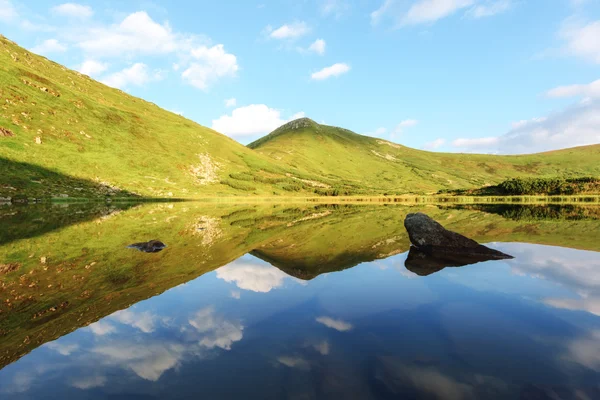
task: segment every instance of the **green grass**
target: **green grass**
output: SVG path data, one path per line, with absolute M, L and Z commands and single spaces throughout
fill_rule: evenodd
M 165 198 L 212 198 L 259 196 L 368 196 L 375 195 L 430 194 L 445 189 L 467 189 L 493 185 L 510 178 L 531 177 L 574 178 L 584 176 L 600 176 L 600 145 L 522 156 L 503 156 L 435 153 L 412 149 L 389 142 L 356 134 L 346 129 L 320 125 L 309 119 L 295 120 L 246 147 L 228 137 L 148 102 L 102 84 L 24 49 L 0 35 L 0 198 L 31 197 L 48 199 L 63 198 L 91 198 L 111 196 Z
M 185 198 L 247 195 L 250 187 L 232 184 L 229 177 L 252 176 L 286 179 L 286 173 L 296 173 L 294 168 L 278 165 L 271 160 L 249 149 L 228 137 L 180 116 L 162 109 L 156 105 L 99 83 L 88 77 L 27 51 L 0 35 L 0 129 L 11 134 L 0 133 L 0 197 L 7 198 L 15 195 L 50 198 L 65 194 L 71 197 L 80 197 L 82 193 L 77 187 L 85 186 L 84 196 L 97 197 L 96 188 L 103 186 L 112 186 L 128 193 L 146 197 Z M 274 183 L 260 181 L 251 191 L 259 195 L 271 195 L 275 192 L 284 193 Z M 48 172 L 43 174 L 28 173 L 34 166 Z M 5 168 L 8 164 L 13 166 L 28 165 L 27 169 Z
M 573 178 L 588 176 L 600 176 L 600 145 L 595 145 L 537 154 L 515 156 L 439 153 L 416 150 L 383 140 L 356 134 L 345 129 L 318 124 L 308 118 L 291 122 L 249 145 L 252 149 L 271 158 L 279 163 L 296 167 L 312 179 L 330 185 L 330 189 L 320 189 L 316 191 L 332 195 L 375 193 L 393 195 L 408 193 L 429 194 L 445 189 L 467 189 L 496 184 L 510 178 L 524 177 Z

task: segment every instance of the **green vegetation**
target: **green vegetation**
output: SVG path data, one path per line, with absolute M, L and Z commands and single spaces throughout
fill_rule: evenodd
M 143 197 L 158 198 L 257 197 L 358 196 L 418 194 L 431 194 L 444 189 L 470 189 L 497 184 L 506 179 L 535 177 L 564 179 L 600 175 L 600 145 L 522 156 L 503 156 L 435 153 L 412 149 L 390 142 L 357 134 L 345 129 L 322 125 L 306 118 L 293 121 L 246 147 L 225 136 L 148 102 L 106 86 L 83 75 L 27 51 L 0 35 L 0 199 L 34 198 L 38 199 Z
M 99 83 L 86 76 L 31 53 L 0 35 L 0 178 L 0 198 L 14 198 L 18 196 L 41 198 L 132 196 L 175 198 L 215 196 L 290 194 L 266 179 L 288 179 L 297 172 L 294 168 L 281 166 L 225 136 L 150 103 Z M 242 185 L 235 183 L 244 175 L 263 179 L 258 185 Z
M 435 153 L 413 149 L 383 140 L 360 135 L 345 129 L 319 124 L 307 118 L 290 122 L 248 146 L 282 164 L 293 166 L 305 172 L 312 180 L 329 186 L 315 189 L 315 193 L 330 195 L 355 195 L 374 194 L 399 195 L 407 193 L 423 194 L 434 193 L 444 189 L 473 188 L 495 184 L 510 178 L 538 176 L 568 178 L 600 174 L 600 145 L 581 147 L 552 152 L 519 156 L 507 156 L 443 153 Z
M 451 194 L 473 196 L 515 196 L 532 195 L 567 196 L 591 194 L 600 194 L 600 179 L 592 177 L 566 178 L 555 178 L 515 178 L 501 182 L 500 184 L 476 189 L 464 190 L 441 190 L 438 194 Z

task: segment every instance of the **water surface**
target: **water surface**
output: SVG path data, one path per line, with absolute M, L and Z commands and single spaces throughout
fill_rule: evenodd
M 284 398 L 437 399 L 600 399 L 600 226 L 597 209 L 570 206 L 561 208 L 393 206 L 227 206 L 180 203 L 131 206 L 0 207 L 0 222 L 3 228 L 0 244 L 0 367 L 0 395 L 8 399 Z M 423 211 L 450 228 L 516 257 L 512 260 L 492 261 L 425 272 L 404 266 L 410 244 L 402 224 L 406 212 Z M 126 246 L 155 239 L 168 245 L 159 252 L 147 253 Z

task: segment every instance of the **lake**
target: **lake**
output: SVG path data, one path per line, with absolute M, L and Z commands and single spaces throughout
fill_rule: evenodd
M 600 206 L 558 205 L 248 205 L 182 202 L 137 204 L 61 204 L 20 206 L 0 205 L 0 399 L 240 399 L 600 399 Z M 407 263 L 410 242 L 402 221 L 408 212 L 424 212 L 448 228 L 515 257 L 452 267 Z M 159 240 L 167 247 L 129 246 L 152 240 Z

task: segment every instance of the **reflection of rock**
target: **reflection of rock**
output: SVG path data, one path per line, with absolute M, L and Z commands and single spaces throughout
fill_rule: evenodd
M 473 240 L 454 232 L 447 230 L 441 225 L 423 213 L 410 213 L 405 219 L 404 224 L 415 250 L 411 249 L 412 257 L 410 253 L 406 263 L 419 268 L 426 268 L 439 270 L 446 266 L 459 266 L 481 261 L 507 259 L 514 257 L 482 245 Z
M 485 261 L 493 260 L 497 260 L 498 257 L 485 254 L 473 253 L 467 252 L 463 253 L 457 252 L 441 252 L 439 253 L 422 251 L 418 248 L 412 246 L 405 261 L 405 267 L 410 271 L 420 276 L 426 276 L 439 271 L 446 267 L 458 267 Z
M 153 253 L 161 251 L 168 246 L 159 240 L 151 240 L 147 242 L 134 243 L 126 247 L 137 249 L 141 251 L 149 253 Z

